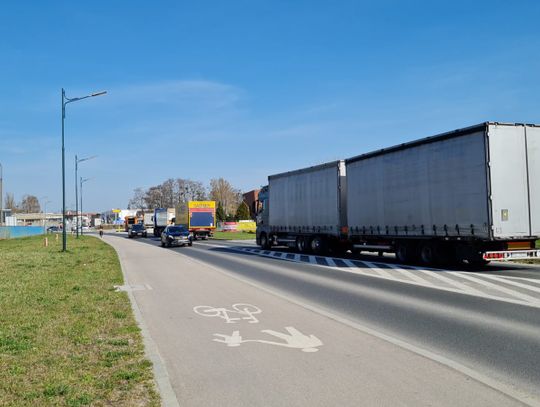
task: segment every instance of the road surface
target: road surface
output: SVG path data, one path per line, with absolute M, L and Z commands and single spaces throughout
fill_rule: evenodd
M 111 234 L 104 237 L 118 252 L 127 281 L 124 290 L 130 290 L 150 336 L 164 362 L 175 398 L 181 406 L 326 406 L 330 405 L 425 406 L 495 406 L 540 405 L 540 268 L 508 265 L 490 266 L 484 271 L 443 270 L 401 266 L 393 260 L 374 257 L 347 257 L 343 258 L 303 256 L 284 250 L 263 251 L 249 243 L 213 241 L 194 242 L 193 247 L 161 248 L 157 239 L 127 239 L 124 234 Z

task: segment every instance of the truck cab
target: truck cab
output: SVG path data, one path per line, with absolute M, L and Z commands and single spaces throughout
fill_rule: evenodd
M 264 248 L 269 248 L 271 245 L 269 238 L 270 233 L 269 220 L 269 190 L 268 186 L 263 186 L 260 191 L 256 203 L 257 212 L 256 215 L 256 243 Z M 263 240 L 261 242 L 261 235 Z

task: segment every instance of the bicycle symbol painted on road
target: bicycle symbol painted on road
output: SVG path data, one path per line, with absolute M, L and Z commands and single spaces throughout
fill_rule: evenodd
M 223 319 L 228 323 L 235 323 L 239 321 L 245 320 L 249 323 L 257 323 L 260 321 L 253 315 L 262 313 L 262 310 L 256 306 L 244 303 L 238 303 L 232 305 L 231 309 L 220 307 L 207 306 L 203 305 L 194 307 L 193 311 L 199 315 L 207 317 L 217 317 Z

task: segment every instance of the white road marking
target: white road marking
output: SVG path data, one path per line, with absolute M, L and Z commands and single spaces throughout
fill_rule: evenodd
M 530 291 L 532 291 L 540 293 L 540 287 L 525 284 L 505 278 L 501 278 L 501 277 L 488 274 L 482 274 L 482 277 L 485 278 L 491 279 L 497 281 L 503 282 L 503 283 L 515 286 L 526 289 Z
M 317 263 L 315 256 L 294 254 L 294 259 L 287 258 L 287 253 L 279 257 L 274 256 L 275 251 L 268 251 L 266 255 L 262 249 L 228 246 L 226 247 L 232 251 L 254 254 L 258 256 L 284 260 L 304 264 L 309 264 L 320 267 L 325 267 L 349 273 L 378 278 L 445 291 L 485 298 L 533 307 L 540 308 L 540 299 L 529 296 L 518 291 L 506 288 L 480 279 L 475 278 L 473 282 L 489 291 L 484 292 L 480 288 L 470 286 L 458 280 L 468 280 L 472 282 L 472 278 L 462 277 L 469 274 L 465 272 L 453 271 L 425 267 L 409 266 L 411 270 L 401 268 L 400 265 L 386 263 L 391 269 L 381 269 L 372 262 L 364 260 L 357 260 L 366 266 L 363 268 L 358 266 L 348 259 L 341 259 L 348 267 L 341 267 L 321 264 Z M 530 281 L 538 283 L 539 280 L 520 278 L 521 281 Z M 324 258 L 328 264 L 335 262 L 328 257 L 320 256 Z M 499 290 L 500 295 L 496 295 L 488 290 Z M 302 255 L 308 257 L 308 262 L 300 260 Z M 511 277 L 506 278 L 500 277 L 504 283 L 509 281 Z M 441 283 L 440 285 L 428 280 L 428 277 Z M 416 272 L 426 276 L 425 282 L 422 276 L 418 276 Z M 536 291 L 536 286 L 530 291 Z M 526 288 L 530 286 L 520 288 Z
M 227 270 L 193 258 L 181 253 L 177 252 L 178 255 L 190 261 L 204 266 L 263 291 L 296 305 L 334 320 L 359 331 L 380 339 L 446 366 L 505 394 L 527 405 L 540 406 L 540 400 L 537 398 L 532 399 L 530 394 L 515 387 L 494 379 L 449 358 L 400 339 L 348 319 L 313 305 L 308 304 L 292 297 L 288 294 L 283 294 L 276 290 L 270 288 L 246 278 L 240 277 L 235 273 Z
M 520 292 L 518 291 L 509 289 L 503 286 L 499 285 L 483 280 L 479 279 L 467 274 L 463 273 L 459 276 L 466 279 L 471 281 L 479 283 L 491 288 L 505 293 L 509 295 L 527 302 L 540 305 L 540 301 L 539 299 Z
M 228 347 L 237 347 L 244 343 L 251 342 L 255 342 L 277 346 L 299 349 L 304 352 L 317 352 L 319 347 L 323 345 L 322 341 L 313 335 L 303 335 L 300 331 L 293 327 L 285 327 L 288 334 L 270 330 L 262 330 L 261 333 L 265 333 L 284 340 L 286 342 L 278 342 L 261 339 L 243 339 L 239 332 L 240 331 L 233 331 L 232 335 L 216 334 L 213 335 L 219 338 L 214 338 L 213 341 L 221 343 L 225 343 Z
M 486 294 L 481 291 L 453 279 L 447 277 L 442 274 L 445 272 L 435 272 L 416 268 L 414 269 L 429 276 L 444 282 L 449 285 L 459 290 L 472 295 L 482 296 Z
M 193 311 L 199 315 L 207 317 L 217 317 L 223 319 L 228 323 L 235 323 L 238 321 L 246 320 L 250 323 L 257 323 L 260 321 L 253 315 L 262 313 L 262 310 L 256 306 L 249 304 L 242 303 L 232 304 L 232 310 L 220 307 L 220 308 L 202 305 L 194 307 Z M 239 315 L 239 317 L 233 317 L 232 314 Z
M 325 258 L 326 262 L 327 262 L 328 266 L 333 267 L 337 267 L 337 266 L 333 259 L 331 258 Z
M 419 285 L 426 286 L 433 286 L 433 284 L 419 276 L 418 274 L 406 269 L 401 268 L 398 266 L 392 264 L 388 264 L 388 266 L 397 271 L 403 274 L 408 277 Z

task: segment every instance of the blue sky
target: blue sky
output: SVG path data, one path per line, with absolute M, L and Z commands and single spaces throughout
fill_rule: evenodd
M 64 87 L 69 98 L 105 89 L 109 95 L 68 104 L 66 122 L 67 206 L 74 205 L 74 155 L 99 157 L 80 165 L 80 174 L 91 179 L 85 186 L 85 209 L 99 211 L 126 206 L 134 187 L 149 187 L 172 177 L 188 178 L 205 182 L 222 176 L 244 191 L 264 185 L 268 175 L 341 158 L 489 120 L 540 123 L 539 97 L 540 93 L 540 4 L 537 0 L 499 1 L 315 1 L 212 0 L 192 2 L 181 1 L 3 2 L 0 13 L 0 161 L 4 170 L 4 192 L 12 192 L 19 201 L 24 193 L 48 198 L 48 209 L 61 209 L 60 89 Z

